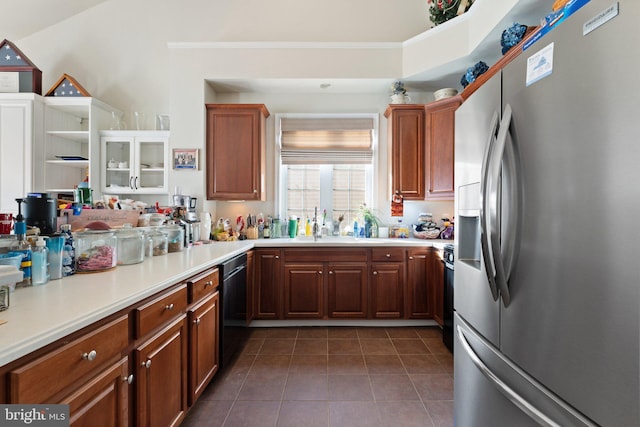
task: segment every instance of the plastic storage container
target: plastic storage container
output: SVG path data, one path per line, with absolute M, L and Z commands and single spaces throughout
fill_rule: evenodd
M 117 266 L 117 238 L 114 230 L 89 230 L 76 233 L 76 271 L 79 273 L 89 273 L 109 270 Z
M 127 265 L 139 263 L 144 261 L 145 251 L 145 236 L 143 232 L 132 227 L 128 223 L 121 230 L 116 231 L 117 241 L 117 265 Z

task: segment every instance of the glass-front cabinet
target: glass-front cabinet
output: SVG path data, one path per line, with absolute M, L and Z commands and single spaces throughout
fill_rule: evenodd
M 168 149 L 169 131 L 101 131 L 101 174 L 102 192 L 110 194 L 164 194 L 168 193 L 168 178 L 169 160 Z

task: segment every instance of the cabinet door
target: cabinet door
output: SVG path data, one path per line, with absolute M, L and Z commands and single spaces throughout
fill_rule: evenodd
M 17 214 L 18 205 L 14 199 L 24 197 L 29 192 L 33 191 L 32 172 L 36 173 L 36 177 L 41 173 L 40 166 L 36 172 L 32 165 L 37 158 L 42 156 L 38 149 L 41 144 L 39 135 L 36 129 L 41 129 L 42 107 L 40 102 L 29 99 L 12 99 L 10 94 L 0 94 L 0 211 Z M 37 95 L 32 96 L 37 99 Z
M 388 126 L 388 139 L 391 145 L 391 164 L 392 184 L 391 189 L 394 194 L 398 190 L 406 200 L 423 200 L 425 196 L 425 156 L 424 152 L 425 136 L 425 111 L 422 105 L 401 104 L 397 105 L 390 105 L 384 115 L 390 119 Z
M 404 294 L 403 290 L 404 286 L 404 263 L 373 263 L 371 272 L 370 285 L 371 296 L 370 303 L 371 307 L 370 311 L 373 318 L 402 318 L 404 311 Z
M 427 161 L 428 177 L 427 200 L 454 200 L 454 160 L 455 120 L 455 112 L 460 104 L 460 97 L 454 97 L 426 105 L 427 139 Z
M 133 186 L 136 193 L 156 194 L 168 192 L 168 171 L 171 166 L 168 153 L 168 132 L 144 132 L 135 137 L 135 151 L 132 166 L 134 170 Z M 197 159 L 186 159 L 190 164 L 194 162 L 197 166 Z
M 77 427 L 85 426 L 90 427 L 95 426 L 97 421 L 104 426 L 123 427 L 129 425 L 129 389 L 134 378 L 133 375 L 129 375 L 129 367 L 128 358 L 124 357 L 121 361 L 106 369 L 100 374 L 85 384 L 74 393 L 63 399 L 60 403 L 69 405 L 70 417 L 70 426 Z
M 322 318 L 324 314 L 323 293 L 323 286 L 324 278 L 323 263 L 317 264 L 285 264 L 284 269 L 285 274 L 284 291 L 285 301 L 284 306 L 285 318 Z
M 137 426 L 177 426 L 183 419 L 187 409 L 187 341 L 186 318 L 184 315 L 153 336 L 135 350 L 135 358 L 137 369 L 136 393 L 137 397 Z
M 254 256 L 255 272 L 254 294 L 255 300 L 255 319 L 281 319 L 282 315 L 281 304 L 282 292 L 281 251 L 277 249 L 257 249 Z
M 432 247 L 428 254 L 428 282 L 429 286 L 432 290 L 434 304 L 433 313 L 433 317 L 442 327 L 444 320 L 443 321 L 444 310 L 444 266 L 442 259 L 441 251 Z
M 255 316 L 255 304 L 253 303 L 254 299 L 255 270 L 254 259 L 254 251 L 252 250 L 247 252 L 247 315 L 247 327 L 251 323 Z
M 407 302 L 406 306 L 408 318 L 418 319 L 433 318 L 433 301 L 432 288 L 430 285 L 430 278 L 429 274 L 431 266 L 429 252 L 426 248 L 424 249 L 409 249 L 407 256 Z
M 189 406 L 193 405 L 219 368 L 219 292 L 216 292 L 188 311 L 188 318 L 190 329 L 189 339 L 190 337 L 189 354 L 190 358 L 189 371 Z
M 108 136 L 101 136 L 101 154 L 100 159 L 101 163 L 100 167 L 101 173 L 102 191 L 108 193 L 124 194 L 134 192 L 134 166 L 132 163 L 135 154 L 134 143 L 134 137 L 122 134 L 118 135 L 110 133 Z
M 206 158 L 207 170 L 207 198 L 214 200 L 264 200 L 265 194 L 265 162 L 266 118 L 270 115 L 263 104 L 207 104 L 207 113 Z
M 353 264 L 333 263 L 328 264 L 328 316 L 331 318 L 366 318 L 368 314 L 367 275 L 367 267 L 366 263 Z

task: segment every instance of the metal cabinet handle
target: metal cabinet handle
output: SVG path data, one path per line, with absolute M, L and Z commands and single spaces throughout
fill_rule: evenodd
M 415 258 L 413 256 L 408 256 L 410 257 L 407 259 L 412 260 Z
M 146 368 L 150 368 L 152 360 L 151 362 L 150 358 L 149 360 L 143 361 L 141 365 L 141 366 Z
M 91 350 L 90 352 L 82 354 L 82 359 L 86 360 L 91 361 L 95 360 L 97 356 L 97 352 L 95 350 Z
M 323 271 L 318 271 L 318 274 L 321 275 L 323 274 Z
M 273 258 L 277 259 L 281 258 L 277 255 Z
M 133 190 L 134 189 L 133 184 L 133 176 L 130 176 L 129 183 L 130 190 L 131 189 Z
M 201 319 L 199 318 L 197 318 L 193 320 L 193 322 L 195 325 L 199 325 L 201 321 Z
M 374 272 L 371 274 L 376 275 L 379 273 L 377 271 L 372 271 Z
M 170 311 L 174 309 L 174 304 L 172 303 L 170 304 L 165 306 L 165 309 Z
M 392 257 L 391 256 L 391 254 L 387 253 L 386 256 L 388 258 Z
M 136 176 L 134 180 L 134 188 L 136 191 L 139 187 L 139 177 Z
M 205 282 L 205 287 L 212 286 L 213 286 L 213 281 L 210 280 L 210 281 Z
M 132 384 L 134 380 L 134 376 L 135 375 L 131 374 L 128 376 L 123 377 L 123 382 L 127 382 L 128 384 Z
M 334 274 L 334 273 L 331 269 L 329 272 L 330 275 Z

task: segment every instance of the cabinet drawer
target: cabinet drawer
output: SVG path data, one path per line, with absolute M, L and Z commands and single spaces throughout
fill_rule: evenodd
M 371 248 L 371 260 L 374 262 L 383 262 L 387 261 L 400 262 L 404 261 L 405 256 L 405 252 L 404 248 Z
M 192 303 L 196 302 L 206 296 L 214 293 L 219 285 L 219 268 L 215 268 L 207 271 L 200 275 L 190 279 L 187 283 L 189 292 L 189 302 Z
M 285 262 L 333 262 L 337 261 L 344 262 L 366 262 L 367 256 L 367 249 L 362 247 L 352 248 L 346 249 L 334 247 L 324 247 L 322 248 L 288 248 L 284 249 L 284 254 Z
M 10 398 L 12 403 L 45 403 L 58 392 L 75 383 L 89 373 L 97 373 L 99 368 L 108 362 L 120 358 L 120 354 L 128 346 L 128 316 L 123 316 L 77 339 L 66 344 L 62 347 L 20 368 L 10 372 Z
M 140 338 L 181 314 L 185 312 L 187 304 L 187 285 L 183 284 L 138 307 L 134 310 L 135 326 L 135 330 L 136 338 Z

